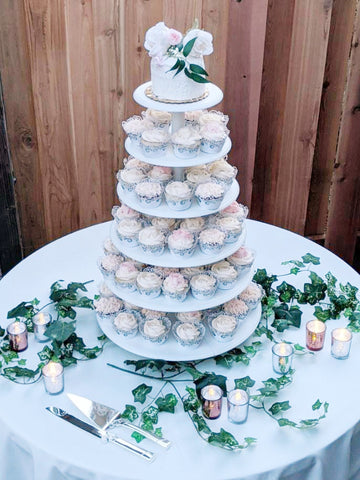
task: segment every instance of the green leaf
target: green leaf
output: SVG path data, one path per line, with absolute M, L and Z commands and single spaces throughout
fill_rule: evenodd
M 322 404 L 318 398 L 315 403 L 312 405 L 312 409 L 313 411 L 318 410 L 321 408 Z
M 190 53 L 192 49 L 197 38 L 198 37 L 194 37 L 194 38 L 190 40 L 184 45 L 183 49 L 183 53 L 184 57 L 187 57 Z
M 325 311 L 322 307 L 316 306 L 315 307 L 314 316 L 318 319 L 324 322 L 329 319 L 331 318 L 331 312 L 329 309 L 325 309 Z
M 179 74 L 183 69 L 184 71 L 185 65 L 185 61 L 181 60 L 180 59 L 178 68 L 177 70 L 174 76 L 174 77 Z
M 256 381 L 252 379 L 248 376 L 242 378 L 234 380 L 236 390 L 237 389 L 241 389 L 246 391 L 253 386 L 254 386 L 255 382 Z
M 225 397 L 226 395 L 226 382 L 227 378 L 225 376 L 221 375 L 217 375 L 214 373 L 205 373 L 202 377 L 194 381 L 194 382 L 196 386 L 196 390 L 198 397 L 200 397 L 200 393 L 202 388 L 208 385 L 216 385 L 220 387 L 222 390 Z
M 195 368 L 193 367 L 186 367 L 185 370 L 186 371 L 192 376 L 193 380 L 197 380 L 201 378 L 203 378 L 204 374 L 205 373 L 201 372 Z
M 125 409 L 121 415 L 121 417 L 127 419 L 131 422 L 135 421 L 139 416 L 137 410 L 135 406 L 126 404 L 125 407 Z
M 193 72 L 197 74 L 208 76 L 208 74 L 200 65 L 194 64 L 190 64 L 189 67 L 189 69 Z
M 294 275 L 297 275 L 299 273 L 300 269 L 301 268 L 296 267 L 292 267 L 290 270 L 290 273 Z
M 13 366 L 15 367 L 8 367 L 3 370 L 2 375 L 7 378 L 11 380 L 15 378 L 22 378 L 33 379 L 39 372 L 39 370 L 32 370 L 30 369 L 17 366 Z
M 14 308 L 9 311 L 7 315 L 7 318 L 28 317 L 29 315 L 32 316 L 35 314 L 34 305 L 30 302 L 22 302 Z
M 56 341 L 63 342 L 68 339 L 73 332 L 75 332 L 75 322 L 63 322 L 59 320 L 49 325 L 45 332 L 45 336 Z
M 298 267 L 302 267 L 301 268 L 305 266 L 303 262 L 296 260 L 291 260 L 287 261 L 281 262 L 281 265 L 285 265 L 292 264 Z
M 272 415 L 276 415 L 280 413 L 281 412 L 289 410 L 291 407 L 289 403 L 289 401 L 285 401 L 281 402 L 277 402 L 272 405 L 269 409 Z
M 347 327 L 353 332 L 355 333 L 360 332 L 360 312 L 354 312 L 350 315 L 349 320 L 349 322 Z
M 195 389 L 192 388 L 187 386 L 186 388 L 187 394 L 187 395 L 183 400 L 183 407 L 185 412 L 189 412 L 190 411 L 195 412 L 199 411 L 198 410 L 201 406 L 201 404 L 196 393 Z
M 257 442 L 257 439 L 253 437 L 245 437 L 244 440 L 247 446 L 249 446 Z
M 212 432 L 211 434 L 208 438 L 208 443 L 212 444 L 216 444 L 230 447 L 239 446 L 238 442 L 232 434 L 228 432 L 221 428 L 219 433 Z
M 291 301 L 294 298 L 296 290 L 291 284 L 290 286 L 287 282 L 283 282 L 277 287 L 277 291 L 280 293 L 279 298 L 281 302 L 285 302 L 287 303 Z
M 272 285 L 276 280 L 277 282 L 277 276 L 275 275 L 268 275 L 266 269 L 257 269 L 257 270 L 253 278 L 253 282 L 260 284 L 264 289 L 267 295 L 269 296 Z
M 146 399 L 146 396 L 152 391 L 152 387 L 147 385 L 143 383 L 131 391 L 134 397 L 134 401 L 137 402 L 144 403 Z
M 194 413 L 191 417 L 196 427 L 196 428 L 199 432 L 203 432 L 207 434 L 211 434 L 211 430 L 208 426 L 204 418 L 200 415 L 196 413 Z
M 131 435 L 132 439 L 133 437 L 137 443 L 140 443 L 143 439 L 144 441 L 145 437 L 139 433 L 134 431 Z
M 281 427 L 288 426 L 295 427 L 298 425 L 294 422 L 289 420 L 290 419 L 283 418 L 281 418 L 277 420 L 279 426 Z
M 164 397 L 159 397 L 155 402 L 160 412 L 165 411 L 163 412 L 175 413 L 175 407 L 177 404 L 177 399 L 174 394 L 170 393 L 171 394 L 168 394 Z
M 142 419 L 145 425 L 150 423 L 153 424 L 157 424 L 158 422 L 158 417 L 159 409 L 155 407 L 151 406 L 145 410 L 142 414 Z
M 286 303 L 281 303 L 278 307 L 274 307 L 275 319 L 272 325 L 277 331 L 282 332 L 286 329 L 292 326 L 299 328 L 301 324 L 301 320 L 302 312 L 298 306 L 293 306 L 289 307 Z
M 186 67 L 184 70 L 185 75 L 189 78 L 198 83 L 210 83 L 210 81 L 204 77 L 201 76 L 195 73 L 190 72 Z
M 44 346 L 44 347 L 39 353 L 38 351 L 38 355 L 41 361 L 48 361 L 52 358 L 53 352 L 48 346 Z
M 302 256 L 303 261 L 305 264 L 309 264 L 310 263 L 314 265 L 319 265 L 320 263 L 320 257 L 317 257 L 309 253 L 305 254 L 307 255 Z

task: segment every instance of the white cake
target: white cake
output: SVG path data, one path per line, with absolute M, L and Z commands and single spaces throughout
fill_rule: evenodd
M 213 50 L 211 33 L 195 28 L 189 30 L 184 36 L 179 32 L 166 26 L 164 22 L 160 22 L 149 29 L 146 33 L 144 45 L 151 57 L 150 68 L 151 72 L 152 94 L 159 100 L 171 102 L 186 102 L 198 100 L 204 96 L 206 92 L 207 75 L 205 71 L 203 56 L 211 54 Z

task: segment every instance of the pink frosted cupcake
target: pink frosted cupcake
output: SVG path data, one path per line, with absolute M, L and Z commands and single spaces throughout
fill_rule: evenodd
M 255 251 L 247 247 L 240 247 L 234 254 L 227 258 L 230 264 L 231 264 L 237 269 L 239 273 L 250 269 L 254 262 L 255 258 Z
M 167 297 L 178 301 L 182 302 L 186 299 L 187 293 L 189 289 L 189 282 L 184 276 L 179 273 L 171 273 L 164 279 L 162 287 L 163 294 Z
M 217 228 L 206 228 L 200 232 L 199 237 L 199 244 L 200 248 L 203 253 L 211 255 L 211 254 L 215 254 L 221 251 L 225 244 L 225 233 Z
M 139 272 L 134 263 L 128 261 L 122 263 L 116 271 L 115 276 L 115 281 L 121 288 L 125 288 L 133 292 L 136 288 L 136 279 Z
M 128 136 L 134 145 L 139 146 L 142 133 L 147 130 L 154 128 L 153 123 L 148 120 L 142 118 L 139 116 L 135 115 L 122 122 L 122 126 L 125 132 Z
M 222 185 L 218 184 L 216 181 L 199 184 L 196 188 L 195 195 L 200 206 L 206 209 L 211 210 L 215 210 L 219 208 L 224 197 L 225 191 Z
M 246 219 L 247 217 L 249 212 L 248 207 L 238 203 L 239 202 L 234 201 L 234 202 L 220 212 L 220 215 L 226 217 L 224 216 L 229 216 L 234 217 L 240 220 L 241 221 Z
M 195 235 L 187 230 L 183 229 L 179 229 L 173 231 L 168 238 L 168 246 L 172 254 L 183 257 L 184 256 L 191 256 L 194 252 L 196 245 L 196 240 Z
M 163 166 L 154 166 L 149 172 L 149 178 L 152 180 L 159 182 L 163 185 L 167 184 L 172 178 L 173 176 L 172 168 Z
M 103 274 L 104 275 L 109 277 L 113 277 L 116 271 L 119 267 L 123 261 L 123 257 L 118 255 L 110 254 L 108 254 L 99 259 L 98 265 L 100 270 Z
M 210 122 L 203 125 L 200 129 L 200 134 L 202 138 L 200 148 L 201 151 L 205 153 L 219 153 L 222 149 L 229 132 L 225 125 L 217 122 Z
M 132 218 L 139 219 L 141 216 L 141 214 L 124 204 L 123 203 L 120 207 L 115 205 L 112 209 L 112 215 L 115 221 L 115 222 L 119 223 L 122 219 L 128 218 Z
M 235 298 L 223 304 L 223 309 L 224 313 L 231 315 L 233 315 L 239 319 L 241 319 L 245 318 L 249 311 L 249 308 L 246 303 L 242 300 L 238 298 Z

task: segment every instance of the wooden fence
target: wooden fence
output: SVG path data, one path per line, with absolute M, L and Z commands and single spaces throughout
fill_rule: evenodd
M 142 110 L 132 101 L 132 92 L 137 85 L 149 79 L 149 59 L 143 47 L 144 34 L 149 27 L 162 20 L 183 32 L 197 17 L 202 27 L 214 34 L 215 51 L 206 64 L 212 80 L 224 90 L 224 101 L 220 107 L 229 115 L 233 147 L 229 160 L 239 168 L 240 200 L 251 206 L 251 217 L 287 228 L 321 242 L 351 263 L 353 259 L 359 227 L 360 85 L 360 0 L 9 0 L 2 0 L 0 23 L 0 69 L 3 86 L 8 138 L 16 183 L 15 188 L 23 250 L 25 255 L 44 244 L 71 231 L 109 219 L 112 205 L 117 203 L 114 174 L 120 166 L 124 155 L 121 120 Z

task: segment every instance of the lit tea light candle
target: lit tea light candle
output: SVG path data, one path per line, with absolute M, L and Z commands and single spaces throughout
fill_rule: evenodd
M 249 396 L 245 390 L 238 389 L 234 389 L 229 392 L 227 397 L 228 415 L 228 419 L 233 423 L 239 424 L 244 423 L 247 419 L 248 415 L 249 401 Z
M 28 334 L 26 324 L 23 322 L 14 322 L 9 324 L 7 328 L 7 333 L 9 337 L 10 349 L 16 352 L 20 352 L 25 350 L 28 346 Z
M 55 362 L 50 360 L 42 369 L 43 378 L 46 392 L 51 395 L 55 395 L 61 393 L 64 388 L 64 377 L 63 373 L 64 369 L 61 363 Z
M 207 385 L 201 389 L 202 407 L 203 413 L 206 418 L 211 419 L 215 419 L 219 417 L 221 413 L 222 400 L 223 392 L 221 388 L 215 385 Z
M 348 358 L 350 352 L 352 337 L 351 331 L 346 328 L 337 328 L 332 331 L 331 340 L 331 353 L 334 358 L 340 359 L 344 359 Z
M 324 343 L 326 328 L 326 324 L 321 321 L 317 320 L 313 320 L 306 323 L 306 345 L 309 350 L 314 351 L 322 350 Z
M 50 314 L 48 313 L 39 312 L 39 313 L 34 316 L 32 320 L 33 321 L 35 338 L 39 342 L 45 342 L 50 340 L 49 338 L 45 336 L 45 332 L 47 328 L 51 322 L 52 318 Z
M 272 360 L 273 368 L 274 372 L 280 374 L 284 374 L 288 373 L 291 368 L 294 350 L 292 345 L 283 342 L 275 344 L 272 348 Z

